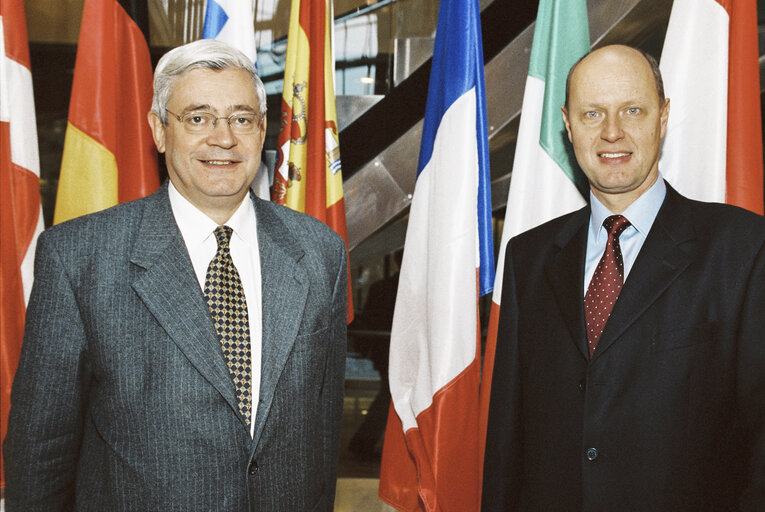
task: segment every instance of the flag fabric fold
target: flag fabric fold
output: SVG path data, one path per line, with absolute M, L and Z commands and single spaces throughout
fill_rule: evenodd
M 481 451 L 483 455 L 496 344 L 506 244 L 515 235 L 584 206 L 588 192 L 587 180 L 577 165 L 568 141 L 560 109 L 565 100 L 565 87 L 568 71 L 575 62 L 590 50 L 590 40 L 586 2 L 563 0 L 541 0 L 538 8 L 518 135 L 494 286 L 484 359 L 484 370 L 481 385 Z
M 416 182 L 410 211 L 391 335 L 389 376 L 392 400 L 384 443 L 379 493 L 382 500 L 402 511 L 478 511 L 480 496 L 478 398 L 480 379 L 480 330 L 478 314 L 478 293 L 490 293 L 494 271 L 483 55 L 480 27 L 480 14 L 478 0 L 441 0 Z
M 670 112 L 666 137 L 663 144 L 660 169 L 665 178 L 684 195 L 699 200 L 730 203 L 763 214 L 763 173 L 762 132 L 760 102 L 756 0 L 674 0 L 661 57 L 661 67 L 666 95 L 670 100 Z
M 131 8 L 129 13 L 118 0 L 85 0 L 83 11 L 65 141 L 54 216 L 54 224 L 147 195 L 159 187 L 156 152 L 147 120 L 152 98 L 152 68 L 147 40 L 140 27 L 148 25 L 148 11 L 145 1 L 123 2 Z
M 0 488 L 4 487 L 1 446 L 6 433 L 10 399 L 11 384 L 19 359 L 23 335 L 26 304 L 31 290 L 36 239 L 43 227 L 39 187 L 39 165 L 38 144 L 30 62 L 23 0 L 0 0 Z
M 273 201 L 316 217 L 337 232 L 348 245 L 335 99 L 334 76 L 334 59 L 332 47 L 332 0 L 292 0 L 289 27 L 282 101 L 281 128 L 277 140 L 277 160 L 271 195 Z M 348 323 L 353 320 L 353 304 L 350 292 L 351 282 L 349 278 Z

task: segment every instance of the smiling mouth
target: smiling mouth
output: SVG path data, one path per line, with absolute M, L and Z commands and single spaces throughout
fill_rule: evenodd
M 602 152 L 603 153 L 598 153 L 598 156 L 602 158 L 611 159 L 615 159 L 627 157 L 631 155 L 633 153 L 629 152 L 616 152 L 612 153 Z
M 230 160 L 200 160 L 204 163 L 210 165 L 222 166 L 235 164 L 238 161 Z

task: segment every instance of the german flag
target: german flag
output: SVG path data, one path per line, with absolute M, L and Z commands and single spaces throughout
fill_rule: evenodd
M 61 170 L 53 223 L 59 223 L 75 217 L 107 208 L 118 203 L 140 198 L 156 190 L 159 184 L 155 148 L 147 120 L 152 98 L 152 70 L 148 43 L 148 8 L 146 0 L 85 0 L 78 47 Z
M 334 87 L 334 62 L 331 44 L 332 23 L 331 0 L 292 0 L 282 100 L 281 130 L 277 140 L 278 161 L 272 189 L 272 200 L 296 210 L 310 214 L 327 224 L 345 239 L 347 247 L 347 236 Z M 348 323 L 354 318 L 349 280 Z

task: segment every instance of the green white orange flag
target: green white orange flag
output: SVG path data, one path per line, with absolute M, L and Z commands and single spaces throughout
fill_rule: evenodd
M 148 27 L 148 9 L 146 0 L 85 0 L 78 47 L 65 141 L 54 216 L 54 224 L 147 195 L 157 189 L 159 184 L 155 148 L 147 120 L 152 98 L 152 68 L 147 40 L 140 26 Z
M 347 246 L 347 235 L 334 87 L 334 61 L 332 49 L 332 0 L 292 0 L 282 100 L 281 130 L 277 140 L 277 163 L 272 189 L 272 201 L 311 215 L 327 224 L 345 239 Z M 354 318 L 349 280 L 348 323 Z
M 587 182 L 577 165 L 567 140 L 560 108 L 564 103 L 566 77 L 571 66 L 590 49 L 590 44 L 586 2 L 582 0 L 541 0 L 538 9 L 518 136 L 494 287 L 481 385 L 481 417 L 485 425 L 487 421 L 491 381 L 493 372 L 506 244 L 511 237 L 585 205 L 587 194 Z
M 23 0 L 0 0 L 0 446 L 6 433 L 12 379 L 18 363 L 23 335 L 26 304 L 31 290 L 36 239 L 43 227 L 39 187 L 39 158 L 31 71 Z M 0 489 L 4 486 L 2 454 L 0 447 Z
M 682 193 L 695 199 L 733 204 L 763 215 L 763 146 L 760 103 L 757 20 L 756 0 L 674 0 L 661 58 L 661 65 L 666 95 L 670 100 L 670 115 L 659 167 L 665 178 Z

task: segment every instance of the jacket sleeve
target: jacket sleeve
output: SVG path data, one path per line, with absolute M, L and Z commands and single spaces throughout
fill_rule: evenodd
M 19 363 L 12 388 L 8 430 L 4 446 L 6 485 L 6 508 L 8 512 L 59 511 L 73 508 L 76 472 L 85 413 L 90 375 L 85 353 L 86 335 L 71 280 L 47 232 L 39 237 L 35 261 L 35 278 L 27 313 L 24 339 Z
M 506 250 L 495 358 L 491 388 L 484 461 L 483 482 L 481 508 L 482 512 L 503 512 L 517 509 L 522 460 L 520 449 L 520 416 L 521 400 L 518 349 L 518 311 L 511 243 L 510 240 Z
M 744 448 L 749 458 L 746 484 L 740 499 L 740 511 L 765 511 L 765 243 L 760 249 L 748 280 L 748 287 L 739 318 L 738 351 L 737 412 L 743 435 Z
M 348 277 L 347 254 L 344 244 L 341 244 L 341 257 L 336 259 L 338 266 L 332 296 L 330 332 L 328 342 L 328 351 L 324 376 L 324 388 L 322 396 L 323 422 L 323 451 L 326 505 L 325 510 L 331 512 L 334 508 L 334 499 L 336 486 L 339 451 L 340 431 L 343 410 L 347 325 L 347 303 Z

